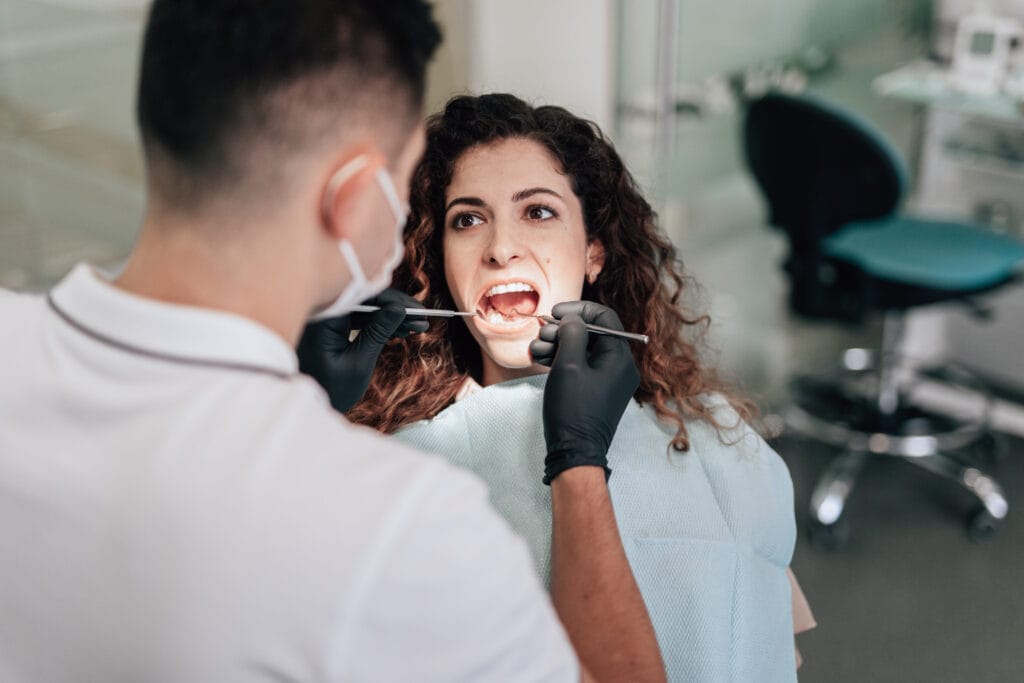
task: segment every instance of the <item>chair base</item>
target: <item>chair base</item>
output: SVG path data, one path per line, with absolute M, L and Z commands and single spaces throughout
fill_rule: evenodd
M 996 444 L 987 424 L 991 400 L 972 376 L 958 370 L 959 381 L 981 397 L 976 414 L 953 417 L 932 412 L 914 405 L 911 398 L 915 375 L 907 370 L 901 374 L 894 405 L 885 410 L 879 400 L 878 376 L 869 350 L 851 349 L 843 355 L 844 362 L 838 375 L 828 381 L 799 376 L 793 383 L 794 401 L 785 414 L 786 427 L 797 434 L 842 449 L 841 455 L 832 461 L 820 476 L 811 496 L 809 533 L 812 543 L 826 549 L 839 549 L 849 540 L 849 529 L 842 515 L 863 468 L 877 457 L 898 457 L 958 485 L 974 496 L 978 503 L 968 522 L 969 534 L 976 539 L 988 538 L 999 528 L 1008 511 L 1008 503 L 999 483 L 973 463 L 967 463 L 959 452 L 969 447 L 983 446 L 986 437 Z

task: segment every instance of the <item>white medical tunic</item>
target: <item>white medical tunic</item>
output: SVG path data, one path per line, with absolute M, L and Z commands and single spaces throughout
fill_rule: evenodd
M 578 681 L 578 663 L 532 568 L 527 549 L 488 505 L 486 489 L 476 478 L 339 418 L 316 383 L 298 374 L 293 350 L 271 331 L 239 316 L 142 299 L 116 288 L 82 264 L 45 298 L 0 291 L 0 681 L 94 682 L 249 681 Z

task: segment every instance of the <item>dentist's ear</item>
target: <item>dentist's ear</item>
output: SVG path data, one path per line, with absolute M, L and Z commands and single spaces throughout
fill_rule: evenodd
M 350 236 L 352 230 L 366 224 L 365 215 L 369 214 L 370 203 L 365 200 L 375 183 L 375 175 L 378 170 L 386 165 L 386 161 L 380 153 L 367 147 L 349 155 L 339 163 L 324 185 L 321 198 L 321 218 L 324 228 L 329 232 L 332 239 L 339 239 Z
M 605 251 L 603 243 L 598 238 L 593 238 L 588 242 L 586 253 L 587 258 L 586 273 L 586 279 L 589 284 L 593 285 L 604 266 L 605 260 Z

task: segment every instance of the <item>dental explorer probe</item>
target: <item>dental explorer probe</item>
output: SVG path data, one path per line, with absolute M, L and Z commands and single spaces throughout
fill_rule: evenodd
M 477 317 L 480 312 L 466 312 L 443 309 L 405 308 L 405 314 L 410 315 L 445 318 L 460 317 Z M 649 343 L 649 335 L 626 332 L 591 324 L 585 324 L 588 331 L 602 335 L 616 337 L 647 344 Z M 359 305 L 352 308 L 352 312 L 363 313 L 371 313 L 380 310 L 380 306 L 370 305 Z M 525 317 L 533 317 L 550 324 L 560 324 L 559 320 L 549 315 L 534 315 Z
M 586 324 L 586 328 L 591 332 L 602 335 L 616 337 L 639 342 L 645 344 L 649 344 L 649 336 L 642 334 L 626 332 L 591 324 Z M 549 315 L 533 315 L 532 317 L 537 318 L 549 324 L 560 324 L 561 321 Z
M 410 315 L 428 317 L 439 317 L 443 318 L 460 317 L 476 317 L 477 313 L 465 312 L 441 309 L 411 308 L 405 308 L 405 314 Z M 352 312 L 361 313 L 372 313 L 380 310 L 380 306 L 370 305 L 358 305 L 351 308 Z

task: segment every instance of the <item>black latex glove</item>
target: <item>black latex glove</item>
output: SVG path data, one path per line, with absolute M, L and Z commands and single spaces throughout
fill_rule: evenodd
M 535 362 L 551 367 L 545 390 L 543 406 L 544 431 L 548 454 L 545 460 L 544 484 L 548 484 L 564 470 L 578 466 L 601 466 L 609 477 L 607 453 L 621 417 L 641 380 L 627 341 L 602 335 L 589 335 L 584 322 L 621 330 L 622 324 L 614 311 L 595 302 L 562 302 L 553 308 L 552 314 L 561 323 L 542 326 L 538 340 L 531 341 L 530 350 Z
M 421 303 L 405 293 L 390 288 L 365 303 L 382 307 L 379 311 L 365 314 L 358 313 L 311 323 L 307 325 L 297 347 L 300 370 L 314 378 L 327 392 L 333 407 L 344 414 L 361 399 L 369 384 L 380 352 L 390 339 L 404 337 L 413 332 L 422 332 L 428 330 L 428 322 L 421 317 L 406 317 L 405 308 L 422 308 Z M 361 331 L 353 341 L 349 341 L 353 328 Z

